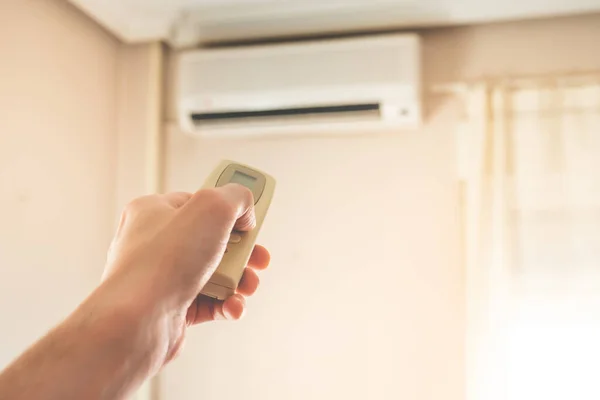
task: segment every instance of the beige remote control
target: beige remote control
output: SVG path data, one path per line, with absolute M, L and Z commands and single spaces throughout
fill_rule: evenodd
M 200 294 L 221 300 L 226 299 L 235 293 L 238 285 L 256 242 L 257 237 L 272 200 L 276 184 L 275 180 L 269 175 L 243 164 L 227 160 L 220 163 L 204 183 L 203 188 L 210 188 L 223 186 L 230 183 L 235 183 L 243 185 L 252 191 L 255 203 L 256 227 L 250 232 L 232 232 L 223 258 L 219 266 Z

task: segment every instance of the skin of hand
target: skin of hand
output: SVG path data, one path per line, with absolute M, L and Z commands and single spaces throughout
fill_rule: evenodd
M 186 329 L 195 324 L 221 319 L 236 320 L 244 314 L 246 297 L 256 292 L 259 282 L 257 271 L 268 267 L 270 256 L 266 249 L 260 246 L 255 247 L 235 295 L 223 302 L 198 295 L 221 262 L 231 231 L 248 231 L 255 227 L 254 203 L 251 191 L 239 185 L 232 184 L 219 188 L 202 190 L 195 193 L 174 193 L 147 196 L 136 199 L 125 208 L 109 252 L 101 284 L 71 315 L 0 374 L 0 399 L 4 400 L 3 393 L 11 399 L 127 399 L 147 379 L 155 374 L 178 354 L 184 342 Z

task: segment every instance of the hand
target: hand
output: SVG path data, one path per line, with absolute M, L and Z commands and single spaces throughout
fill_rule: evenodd
M 253 294 L 259 285 L 256 270 L 267 268 L 270 256 L 264 248 L 256 246 L 236 294 L 224 302 L 218 302 L 198 295 L 216 269 L 223 255 L 232 230 L 251 230 L 255 227 L 252 193 L 240 185 L 228 185 L 222 188 L 199 191 L 195 194 L 179 193 L 148 196 L 135 200 L 126 208 L 111 246 L 102 284 L 67 318 L 32 346 L 0 373 L 0 397 L 13 400 L 112 399 L 127 399 L 148 378 L 156 373 L 177 354 L 183 344 L 186 328 L 191 325 L 217 319 L 238 319 L 244 313 L 245 296 Z
M 179 193 L 146 196 L 135 200 L 127 206 L 121 218 L 117 232 L 110 248 L 101 290 L 104 294 L 104 299 L 110 299 L 109 307 L 130 312 L 139 330 L 144 332 L 145 351 L 149 353 L 151 360 L 150 370 L 153 374 L 176 356 L 183 345 L 186 328 L 192 325 L 218 319 L 236 320 L 243 315 L 245 308 L 245 296 L 251 296 L 258 287 L 259 279 L 256 271 L 266 268 L 269 262 L 269 254 L 265 248 L 257 246 L 253 252 L 236 294 L 223 302 L 198 295 L 217 267 L 223 255 L 232 230 L 246 231 L 254 228 L 255 220 L 252 193 L 240 185 L 228 185 L 221 188 L 200 191 L 195 194 Z

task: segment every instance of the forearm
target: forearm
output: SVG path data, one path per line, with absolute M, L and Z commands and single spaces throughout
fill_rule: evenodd
M 108 310 L 99 304 L 93 295 L 67 319 L 34 345 L 0 374 L 0 400 L 26 400 L 108 399 L 112 400 L 125 398 L 139 385 L 147 374 L 150 367 L 150 362 L 144 353 L 136 350 L 141 348 L 139 341 L 140 332 L 135 319 L 119 310 Z

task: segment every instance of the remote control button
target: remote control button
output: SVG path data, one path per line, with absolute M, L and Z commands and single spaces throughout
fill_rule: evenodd
M 231 244 L 236 244 L 240 243 L 242 239 L 241 235 L 233 233 L 230 236 L 228 243 Z

